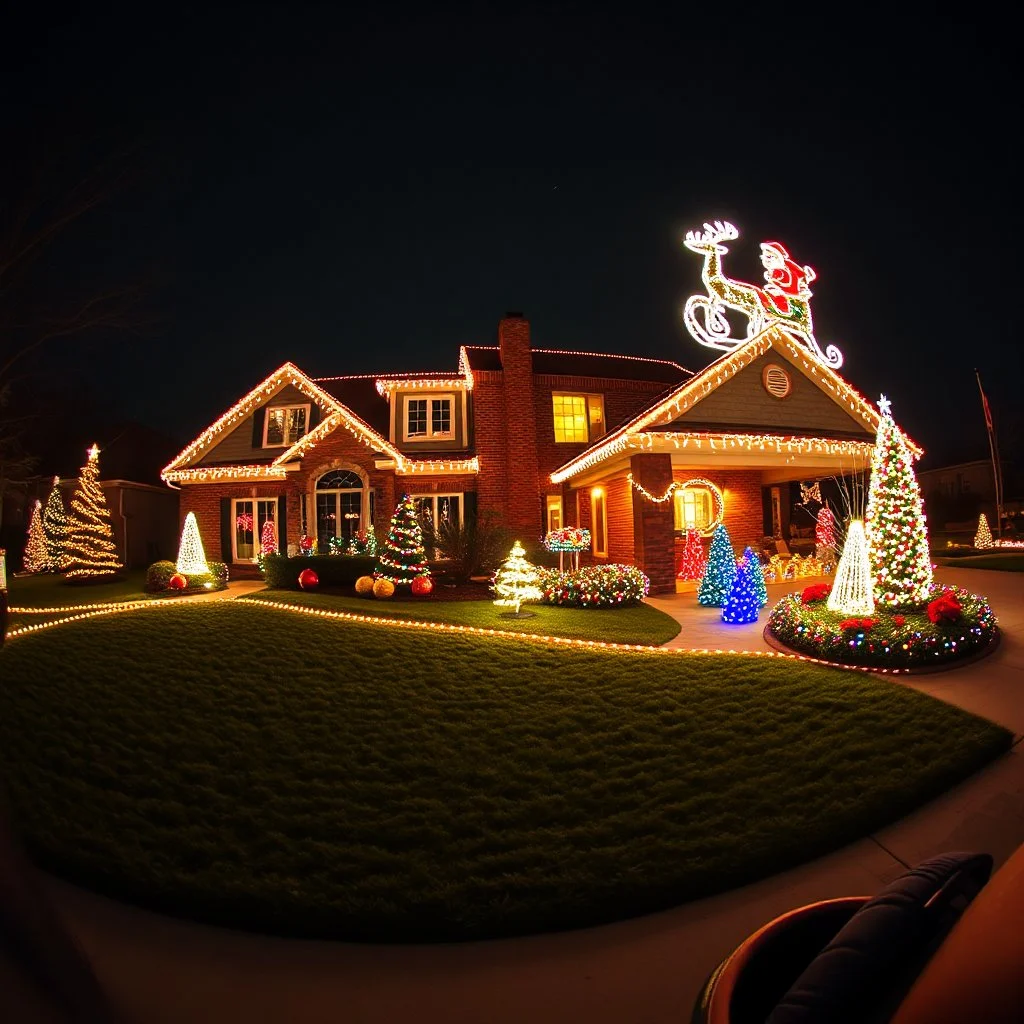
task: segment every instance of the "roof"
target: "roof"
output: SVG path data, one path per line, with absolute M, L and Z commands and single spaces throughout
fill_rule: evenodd
M 694 375 L 691 371 L 672 361 L 633 356 L 551 349 L 532 349 L 533 371 L 538 374 L 589 377 L 659 382 L 675 384 Z M 501 371 L 500 349 L 495 346 L 464 346 L 471 371 Z
M 384 439 L 390 435 L 390 413 L 387 401 L 380 396 L 376 384 L 379 375 L 360 375 L 354 376 L 311 378 L 329 395 L 354 413 Z

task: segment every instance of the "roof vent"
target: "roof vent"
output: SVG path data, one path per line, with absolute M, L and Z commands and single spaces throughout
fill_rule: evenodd
M 791 392 L 791 381 L 789 376 L 783 368 L 775 364 L 771 364 L 765 367 L 762 378 L 765 389 L 774 397 L 778 399 L 785 399 Z

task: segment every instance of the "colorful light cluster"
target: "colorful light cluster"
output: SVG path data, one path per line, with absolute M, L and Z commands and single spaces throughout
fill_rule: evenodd
M 698 601 L 701 605 L 722 607 L 728 598 L 737 574 L 736 560 L 728 532 L 724 525 L 719 524 L 713 535 L 706 568 L 698 592 Z
M 421 526 L 418 518 L 416 505 L 410 494 L 404 494 L 398 503 L 391 519 L 388 537 L 378 557 L 378 564 L 373 574 L 375 579 L 385 579 L 396 585 L 411 585 L 415 578 L 431 575 L 427 564 Z
M 816 552 L 819 558 L 825 558 L 829 552 L 834 553 L 837 545 L 835 516 L 827 505 L 823 505 L 817 514 L 815 528 Z
M 550 604 L 591 609 L 621 607 L 640 603 L 649 594 L 650 580 L 642 571 L 634 566 L 612 563 L 586 567 L 567 573 L 546 572 L 542 577 L 543 600 Z
M 890 404 L 883 394 L 879 402 L 880 417 L 875 450 L 873 454 L 866 517 L 866 532 L 876 602 L 891 607 L 920 604 L 925 599 L 932 581 L 932 570 L 923 502 L 909 451 L 898 428 L 890 415 Z
M 191 575 L 208 574 L 210 570 L 206 558 L 195 513 L 190 511 L 186 516 L 180 540 L 178 556 L 175 568 L 177 572 L 186 576 Z
M 827 602 L 827 607 L 831 611 L 849 615 L 871 615 L 874 611 L 873 587 L 868 544 L 863 523 L 859 520 L 852 520 L 848 526 L 846 539 L 833 586 Z
M 49 571 L 50 567 L 45 532 L 43 526 L 41 510 L 42 506 L 41 501 L 37 500 L 33 504 L 23 561 L 23 571 L 32 574 L 37 574 Z
M 722 607 L 722 621 L 729 624 L 749 624 L 757 621 L 759 612 L 759 597 L 753 574 L 752 563 L 757 560 L 756 556 L 741 558 L 733 583 Z
M 576 552 L 588 550 L 591 544 L 591 535 L 588 529 L 580 527 L 569 526 L 547 532 L 543 541 L 544 548 L 551 552 Z
M 978 525 L 974 540 L 974 547 L 980 549 L 986 549 L 994 546 L 992 533 L 986 515 L 982 512 L 979 517 Z
M 514 544 L 508 558 L 497 571 L 493 585 L 493 591 L 496 596 L 493 602 L 496 606 L 512 608 L 515 615 L 519 615 L 522 603 L 529 601 L 539 601 L 543 595 L 538 583 L 539 575 L 537 568 L 526 560 L 525 551 L 518 539 Z
M 88 451 L 88 461 L 82 468 L 78 484 L 71 503 L 71 510 L 65 546 L 65 575 L 68 579 L 110 576 L 116 574 L 122 567 L 114 545 L 110 511 L 99 483 L 98 447 L 94 444 Z
M 64 547 L 67 533 L 68 523 L 61 491 L 59 477 L 54 477 L 53 484 L 45 505 L 42 518 L 47 548 L 47 559 L 50 571 L 58 572 L 62 570 L 64 562 Z

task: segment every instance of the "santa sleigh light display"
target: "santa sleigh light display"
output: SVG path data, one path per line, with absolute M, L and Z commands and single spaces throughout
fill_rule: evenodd
M 738 230 L 731 223 L 716 221 L 711 224 L 705 223 L 703 231 L 691 231 L 686 234 L 684 246 L 704 256 L 702 278 L 708 294 L 690 296 L 684 307 L 684 320 L 689 333 L 703 345 L 727 352 L 770 326 L 778 326 L 806 345 L 816 358 L 834 370 L 842 365 L 843 355 L 836 346 L 829 344 L 823 353 L 813 334 L 810 306 L 811 291 L 808 284 L 816 278 L 813 268 L 795 263 L 781 243 L 770 241 L 761 244 L 761 262 L 765 269 L 765 285 L 761 287 L 728 278 L 723 273 L 721 257 L 728 251 L 722 242 L 738 238 Z M 748 315 L 747 337 L 734 337 L 725 310 L 733 310 Z

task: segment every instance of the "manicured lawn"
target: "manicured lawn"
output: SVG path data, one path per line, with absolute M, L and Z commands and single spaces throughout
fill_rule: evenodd
M 145 570 L 126 570 L 119 578 L 111 582 L 74 584 L 65 583 L 62 576 L 50 574 L 9 577 L 8 582 L 9 601 L 12 606 L 47 608 L 142 599 L 150 596 L 143 592 Z
M 76 623 L 11 641 L 0 653 L 0 766 L 18 827 L 40 865 L 108 895 L 197 919 L 285 934 L 393 941 L 469 939 L 587 925 L 666 907 L 764 876 L 857 838 L 907 812 L 1009 747 L 1008 731 L 887 680 L 772 658 L 597 651 L 314 619 L 246 602 L 170 605 Z
M 425 599 L 383 600 L 334 593 L 264 590 L 253 594 L 243 600 L 282 602 L 302 606 L 374 616 L 411 619 L 543 635 L 610 642 L 659 646 L 674 638 L 680 631 L 678 620 L 647 604 L 615 609 L 579 609 L 540 604 L 524 605 L 524 609 L 535 613 L 532 618 L 518 619 L 503 616 L 503 609 L 486 600 L 444 601 L 442 597 Z
M 968 568 L 1018 572 L 1024 572 L 1024 551 L 1019 552 L 1002 552 L 995 554 L 971 555 L 948 560 L 950 556 L 944 554 L 939 556 L 938 560 L 940 564 L 948 564 L 957 568 Z

